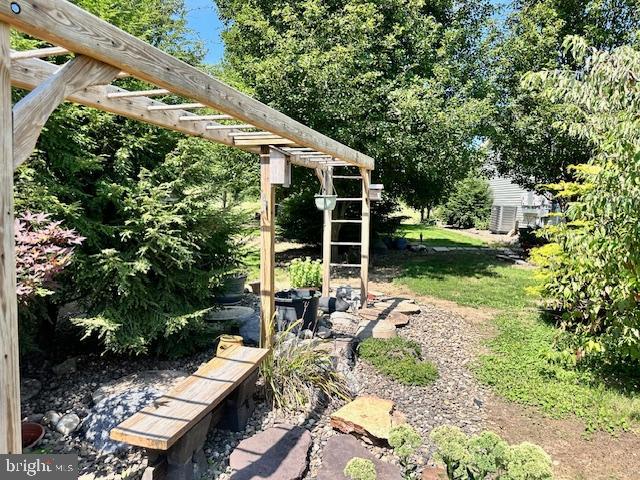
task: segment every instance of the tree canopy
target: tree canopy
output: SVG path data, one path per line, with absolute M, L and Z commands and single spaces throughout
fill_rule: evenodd
M 496 112 L 492 137 L 497 171 L 510 176 L 523 187 L 545 191 L 544 185 L 573 178 L 567 167 L 572 164 L 586 162 L 593 153 L 591 145 L 583 139 L 573 137 L 557 126 L 571 114 L 571 106 L 561 102 L 553 103 L 540 94 L 521 88 L 520 80 L 529 71 L 564 69 L 575 66 L 574 59 L 566 54 L 562 46 L 565 36 L 574 34 L 582 35 L 593 45 L 606 49 L 637 41 L 637 31 L 640 27 L 640 12 L 636 0 L 520 0 L 513 3 L 514 9 L 506 22 L 506 30 L 493 51 L 496 99 Z
M 388 193 L 418 208 L 432 207 L 456 181 L 465 176 L 474 157 L 474 139 L 492 109 L 487 93 L 487 63 L 489 43 L 482 31 L 488 28 L 492 7 L 485 1 L 427 2 L 420 0 L 354 0 L 260 1 L 220 0 L 216 3 L 227 26 L 223 34 L 227 65 L 245 81 L 257 97 L 317 130 L 376 158 L 376 176 L 386 183 Z

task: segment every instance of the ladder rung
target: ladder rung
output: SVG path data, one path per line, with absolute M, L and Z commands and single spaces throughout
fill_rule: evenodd
M 338 220 L 332 220 L 332 223 L 355 224 L 359 224 L 362 223 L 362 220 L 341 219 L 340 219 Z
M 363 178 L 360 176 L 353 176 L 339 175 L 335 175 L 331 178 L 336 179 L 357 179 L 359 180 Z
M 338 267 L 357 268 L 361 268 L 361 265 L 359 264 L 355 264 L 337 263 L 330 263 L 330 266 L 333 267 Z
M 340 246 L 361 246 L 361 243 L 359 242 L 331 242 L 331 245 Z
M 362 201 L 362 198 L 349 198 L 346 197 L 342 198 L 337 198 L 337 201 L 358 201 L 358 202 Z

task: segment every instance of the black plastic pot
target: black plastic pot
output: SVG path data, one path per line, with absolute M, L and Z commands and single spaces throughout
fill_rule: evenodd
M 302 324 L 295 330 L 304 329 L 308 329 L 315 331 L 317 324 L 318 307 L 320 295 L 315 289 L 292 289 L 290 290 L 276 292 L 275 297 L 276 315 L 278 330 L 282 331 L 298 320 L 302 320 Z
M 223 280 L 223 292 L 221 296 L 216 297 L 216 303 L 225 304 L 231 304 L 240 302 L 244 293 L 246 278 L 247 280 L 247 275 L 241 274 L 232 274 L 230 275 L 226 275 Z

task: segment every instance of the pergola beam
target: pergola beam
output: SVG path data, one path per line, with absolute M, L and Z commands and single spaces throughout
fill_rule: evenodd
M 107 95 L 108 98 L 128 98 L 139 97 L 143 96 L 148 97 L 156 96 L 167 95 L 171 93 L 168 89 L 152 89 L 150 90 L 132 91 L 114 92 Z
M 66 100 L 172 130 L 191 136 L 199 137 L 254 153 L 259 153 L 260 145 L 236 145 L 226 132 L 205 129 L 207 125 L 201 122 L 181 122 L 180 119 L 189 116 L 187 111 L 164 111 L 148 112 L 147 107 L 152 104 L 159 104 L 155 100 L 145 97 L 119 98 L 110 98 L 110 93 L 124 93 L 128 91 L 112 85 L 108 85 L 88 87 L 66 96 Z M 25 59 L 11 60 L 11 81 L 14 86 L 31 91 L 55 74 L 61 67 L 42 60 L 33 58 Z M 283 150 L 293 164 L 310 168 L 315 166 L 309 162 L 298 158 Z
M 115 86 L 92 86 L 67 95 L 66 99 L 73 102 L 173 130 L 192 136 L 196 136 L 231 146 L 235 146 L 232 139 L 222 132 L 211 131 L 205 130 L 205 125 L 199 122 L 180 122 L 179 118 L 188 114 L 188 111 L 148 111 L 148 106 L 160 103 L 147 97 L 119 98 L 109 98 L 109 93 L 121 93 L 127 91 Z M 58 71 L 59 67 L 45 61 L 31 58 L 33 59 L 12 60 L 11 81 L 14 86 L 28 90 L 33 90 L 46 81 Z M 249 151 L 259 154 L 259 147 L 245 148 Z
M 66 55 L 70 53 L 66 48 L 58 47 L 48 47 L 39 49 L 20 51 L 15 51 L 11 52 L 11 59 L 13 60 L 17 59 L 40 58 L 44 58 L 54 56 L 59 56 Z
M 68 62 L 54 74 L 19 101 L 13 108 L 14 166 L 17 167 L 28 159 L 35 147 L 41 131 L 52 112 L 73 92 L 94 85 L 110 84 L 116 77 L 120 70 L 86 56 L 78 56 Z
M 295 144 L 324 152 L 356 166 L 368 169 L 374 169 L 373 159 L 306 126 L 246 95 L 212 77 L 104 21 L 65 0 L 21 0 L 19 14 L 12 11 L 11 2 L 0 2 L 0 21 L 4 21 L 27 33 L 80 54 L 84 54 L 114 66 L 138 78 L 215 109 L 231 115 L 240 120 L 289 139 Z

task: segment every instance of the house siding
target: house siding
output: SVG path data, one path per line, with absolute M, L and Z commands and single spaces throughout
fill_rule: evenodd
M 531 193 L 529 191 L 511 182 L 508 178 L 496 176 L 489 180 L 489 184 L 493 198 L 492 206 L 512 206 L 517 208 L 515 220 L 520 224 L 524 224 L 524 219 L 522 207 L 522 201 L 523 195 Z

